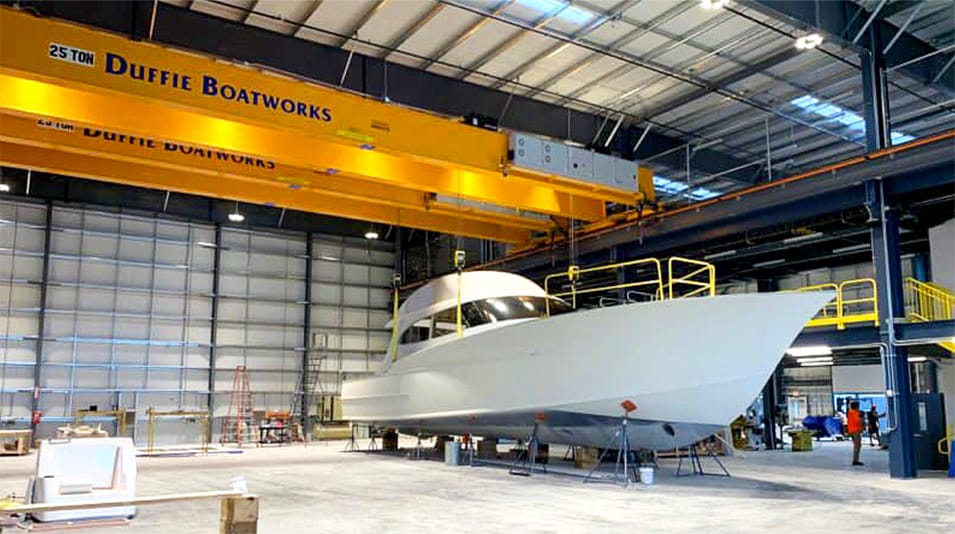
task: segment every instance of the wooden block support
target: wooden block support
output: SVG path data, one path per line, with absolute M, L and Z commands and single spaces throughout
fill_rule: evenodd
M 488 459 L 497 459 L 499 455 L 497 450 L 498 440 L 493 438 L 491 439 L 484 439 L 478 442 L 477 449 L 478 457 Z
M 31 431 L 28 429 L 24 430 L 0 430 L 0 455 L 24 455 L 28 453 L 30 448 L 30 441 Z
M 258 508 L 258 496 L 246 496 L 238 496 L 226 497 L 221 500 L 220 511 L 220 525 L 219 534 L 257 534 Z
M 382 449 L 387 450 L 396 451 L 398 448 L 398 439 L 399 437 L 397 432 L 393 430 L 388 430 L 383 434 L 382 439 Z
M 599 463 L 599 457 L 600 451 L 598 448 L 586 447 L 574 447 L 574 456 L 575 468 L 580 469 L 591 469 Z

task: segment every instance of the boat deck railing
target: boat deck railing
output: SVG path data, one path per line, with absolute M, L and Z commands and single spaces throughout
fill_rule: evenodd
M 544 289 L 548 296 L 566 299 L 576 309 L 582 296 L 596 296 L 600 306 L 628 303 L 715 295 L 715 266 L 705 261 L 679 257 L 671 257 L 664 262 L 656 258 L 647 258 L 584 268 L 572 265 L 565 271 L 548 275 L 544 280 Z M 546 312 L 550 316 L 550 303 L 548 298 Z

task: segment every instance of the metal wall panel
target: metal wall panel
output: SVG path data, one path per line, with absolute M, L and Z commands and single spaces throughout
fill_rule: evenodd
M 147 408 L 192 410 L 204 407 L 205 381 L 187 380 L 186 375 L 207 374 L 208 358 L 195 359 L 196 348 L 209 342 L 212 251 L 199 244 L 214 239 L 211 226 L 63 206 L 53 206 L 50 267 L 42 361 L 40 407 L 45 418 L 38 435 L 50 435 L 52 427 L 72 418 L 74 411 L 94 407 L 101 410 L 119 408 L 136 411 L 136 421 L 129 432 L 143 439 Z M 198 436 L 168 436 L 170 441 L 197 440 Z M 112 420 L 103 419 L 104 427 L 114 431 Z
M 23 426 L 29 423 L 38 337 L 42 335 L 39 409 L 44 413 L 38 436 L 48 436 L 79 409 L 120 407 L 136 412 L 136 423 L 128 431 L 142 442 L 146 437 L 146 410 L 204 410 L 209 403 L 210 373 L 215 417 L 227 417 L 234 370 L 239 364 L 248 367 L 255 410 L 288 409 L 297 398 L 307 332 L 322 335 L 325 361 L 321 381 L 326 392 L 338 393 L 343 375 L 375 371 L 390 339 L 384 325 L 391 317 L 391 281 L 394 259 L 391 243 L 314 234 L 312 258 L 306 258 L 306 234 L 225 227 L 221 230 L 220 270 L 215 272 L 216 228 L 207 224 L 61 205 L 52 205 L 49 268 L 46 303 L 40 303 L 47 205 L 2 200 L 0 208 L 0 418 Z M 157 424 L 157 443 L 196 442 L 200 428 L 195 422 L 174 420 Z M 307 261 L 312 261 L 311 302 L 305 303 Z M 113 432 L 112 420 L 92 420 Z M 306 305 L 311 308 L 310 325 L 305 325 Z M 38 332 L 41 308 L 45 322 L 43 332 Z M 222 419 L 213 421 L 212 431 L 218 432 Z M 218 276 L 218 299 L 212 292 Z M 211 348 L 214 327 L 216 346 Z
M 292 404 L 301 368 L 301 354 L 303 345 L 306 251 L 305 237 L 302 233 L 276 234 L 224 227 L 222 231 L 222 243 L 217 318 L 214 416 L 226 418 L 229 414 L 229 398 L 232 390 L 234 373 L 237 366 L 245 366 L 248 370 L 254 410 L 288 410 Z
M 377 370 L 390 339 L 390 332 L 384 325 L 391 317 L 392 280 L 395 260 L 394 253 L 389 243 L 316 234 L 313 239 L 311 325 L 311 339 L 319 341 L 320 346 L 311 348 L 322 358 L 320 381 L 322 390 L 328 394 L 339 394 L 342 380 L 347 377 L 372 373 Z
M 39 285 L 42 275 L 46 207 L 41 205 L 0 201 L 0 420 L 22 421 L 29 418 L 31 407 L 30 401 L 33 384 L 34 363 L 36 358 L 36 337 L 39 326 L 40 294 Z

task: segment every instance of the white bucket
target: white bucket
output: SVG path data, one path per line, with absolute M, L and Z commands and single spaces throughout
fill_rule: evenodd
M 445 442 L 445 463 L 448 465 L 459 465 L 460 461 L 460 443 L 456 442 Z
M 238 492 L 245 494 L 249 494 L 248 488 L 247 481 L 244 476 L 238 475 L 232 477 L 231 482 L 231 490 Z
M 654 468 L 651 466 L 639 466 L 639 472 L 640 482 L 645 485 L 654 485 Z

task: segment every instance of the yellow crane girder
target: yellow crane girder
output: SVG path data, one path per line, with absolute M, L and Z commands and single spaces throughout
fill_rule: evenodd
M 137 41 L 71 24 L 43 19 L 6 7 L 0 7 L 0 137 L 3 142 L 0 163 L 128 184 L 206 195 L 511 242 L 528 242 L 531 230 L 544 232 L 553 226 L 545 218 L 524 216 L 526 212 L 593 222 L 605 219 L 605 202 L 636 205 L 643 195 L 512 166 L 507 161 L 507 134 L 468 126 L 449 118 L 302 81 L 274 72 Z M 510 208 L 510 213 L 436 200 L 439 196 Z M 52 160 L 29 160 L 44 155 Z

